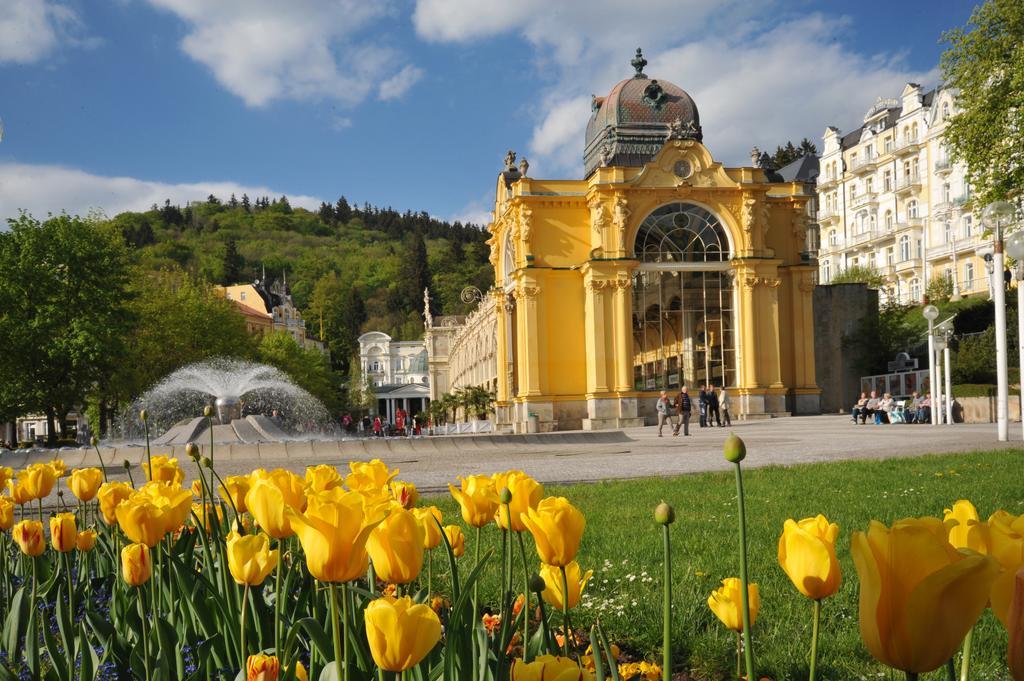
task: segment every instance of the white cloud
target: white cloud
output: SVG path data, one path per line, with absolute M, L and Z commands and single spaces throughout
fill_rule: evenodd
M 374 91 L 376 84 L 403 72 L 402 58 L 395 50 L 360 40 L 359 32 L 390 11 L 387 3 L 355 0 L 216 0 L 148 0 L 151 4 L 174 14 L 185 22 L 190 29 L 180 45 L 187 55 L 210 68 L 217 82 L 251 106 L 263 106 L 276 99 L 332 99 L 347 105 L 359 104 Z
M 334 116 L 331 122 L 331 125 L 333 129 L 338 131 L 350 128 L 353 124 L 353 120 L 351 117 L 341 116 Z
M 465 224 L 470 223 L 483 227 L 490 223 L 492 219 L 491 212 L 493 208 L 493 198 L 488 195 L 483 195 L 469 202 L 447 219 L 452 222 L 459 221 Z
M 133 178 L 96 175 L 81 170 L 59 166 L 11 163 L 0 162 L 0 228 L 5 227 L 7 218 L 16 217 L 20 209 L 27 210 L 38 218 L 63 211 L 73 214 L 87 215 L 93 209 L 100 209 L 110 217 L 127 210 L 147 210 L 154 204 L 162 205 L 166 198 L 181 206 L 190 201 L 202 201 L 211 193 L 226 201 L 233 192 L 239 199 L 244 192 L 252 198 L 259 196 L 279 197 L 287 192 L 263 186 L 245 185 L 229 181 L 203 181 L 191 183 L 170 183 Z M 318 197 L 287 194 L 292 206 L 316 209 L 322 200 Z
M 642 46 L 649 63 L 646 74 L 674 82 L 691 94 L 699 110 L 705 141 L 715 158 L 731 164 L 749 163 L 749 150 L 754 144 L 767 148 L 806 136 L 819 145 L 824 126 L 834 124 L 848 129 L 860 124 L 861 115 L 878 96 L 895 97 L 908 80 L 934 85 L 938 69 L 922 72 L 907 68 L 900 54 L 867 55 L 836 38 L 846 34 L 847 19 L 815 14 L 808 17 L 779 19 L 776 3 L 750 3 L 737 0 L 655 0 L 635 4 L 609 0 L 523 0 L 500 7 L 471 0 L 418 0 L 413 22 L 421 38 L 441 42 L 468 42 L 515 32 L 534 48 L 536 67 L 551 80 L 532 108 L 536 122 L 528 146 L 536 175 L 580 174 L 591 93 L 606 94 L 617 81 L 633 74 L 629 62 L 637 46 Z
M 61 44 L 79 47 L 92 47 L 99 43 L 96 38 L 82 38 L 83 25 L 74 10 L 64 5 L 44 0 L 5 0 L 0 11 L 0 64 L 7 62 L 26 64 L 38 61 L 48 56 Z
M 422 78 L 424 74 L 423 69 L 410 65 L 406 65 L 398 73 L 382 82 L 379 87 L 378 94 L 379 98 L 386 101 L 399 98 Z

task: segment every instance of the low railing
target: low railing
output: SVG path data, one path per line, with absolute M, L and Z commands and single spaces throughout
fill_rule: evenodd
M 877 202 L 877 193 L 873 192 L 869 192 L 867 193 L 861 194 L 851 198 L 851 208 L 857 208 L 864 205 Z
M 934 166 L 935 172 L 939 173 L 951 170 L 952 166 L 952 161 L 946 157 L 941 159 L 937 160 Z
M 912 188 L 912 187 L 921 185 L 921 178 L 919 174 L 913 174 L 911 175 L 902 177 L 898 181 L 896 187 L 896 191 L 901 191 Z
M 866 168 L 877 166 L 878 156 L 873 154 L 862 157 L 859 157 L 851 161 L 850 168 L 851 172 L 857 172 Z

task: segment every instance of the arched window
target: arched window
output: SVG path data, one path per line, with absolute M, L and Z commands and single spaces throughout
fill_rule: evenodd
M 904 262 L 910 260 L 910 241 L 909 236 L 903 235 L 899 241 L 899 258 L 900 262 Z
M 729 259 L 728 239 L 719 220 L 706 210 L 696 205 L 683 203 L 673 203 L 658 208 L 645 219 L 639 228 L 634 247 L 635 255 L 641 262 L 652 263 L 687 262 L 722 262 Z
M 635 238 L 633 250 L 640 264 L 633 278 L 632 303 L 634 388 L 638 390 L 678 389 L 682 385 L 695 386 L 699 384 L 736 385 L 736 363 L 733 278 L 727 262 L 731 256 L 727 233 L 718 218 L 700 206 L 679 202 L 660 206 L 643 220 Z

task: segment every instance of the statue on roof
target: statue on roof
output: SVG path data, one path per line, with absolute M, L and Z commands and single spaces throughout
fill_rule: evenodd
M 522 176 L 525 177 L 529 168 L 529 162 L 524 156 L 519 162 L 519 171 Z
M 636 54 L 630 63 L 634 68 L 636 72 L 634 78 L 647 78 L 643 71 L 644 67 L 648 64 L 647 60 L 643 57 L 642 50 L 639 46 L 636 50 Z
M 428 328 L 433 326 L 433 321 L 430 309 L 430 299 L 429 288 L 424 288 L 424 313 L 425 324 Z
M 505 166 L 507 170 L 516 170 L 516 154 L 513 150 L 509 150 L 505 157 Z

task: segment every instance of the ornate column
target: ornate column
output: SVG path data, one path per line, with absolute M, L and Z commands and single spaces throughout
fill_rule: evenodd
M 506 403 L 511 400 L 507 369 L 509 358 L 509 352 L 507 334 L 508 312 L 508 300 L 504 291 L 495 289 L 490 292 L 495 302 L 496 331 L 495 338 L 495 354 L 497 389 L 496 401 L 500 403 Z
M 593 271 L 588 271 L 584 274 L 585 292 L 585 339 L 587 359 L 587 393 L 592 394 L 608 392 L 607 360 L 605 332 L 607 326 L 605 312 L 605 292 L 613 282 L 594 278 Z
M 518 328 L 517 338 L 519 346 L 519 397 L 542 395 L 538 330 L 537 297 L 540 290 L 532 281 L 521 280 L 516 284 L 515 295 L 518 312 L 517 316 Z
M 632 279 L 630 271 L 620 272 L 614 283 L 609 281 L 614 287 L 615 369 L 615 390 L 619 392 L 631 392 L 633 388 L 633 338 L 631 309 Z

